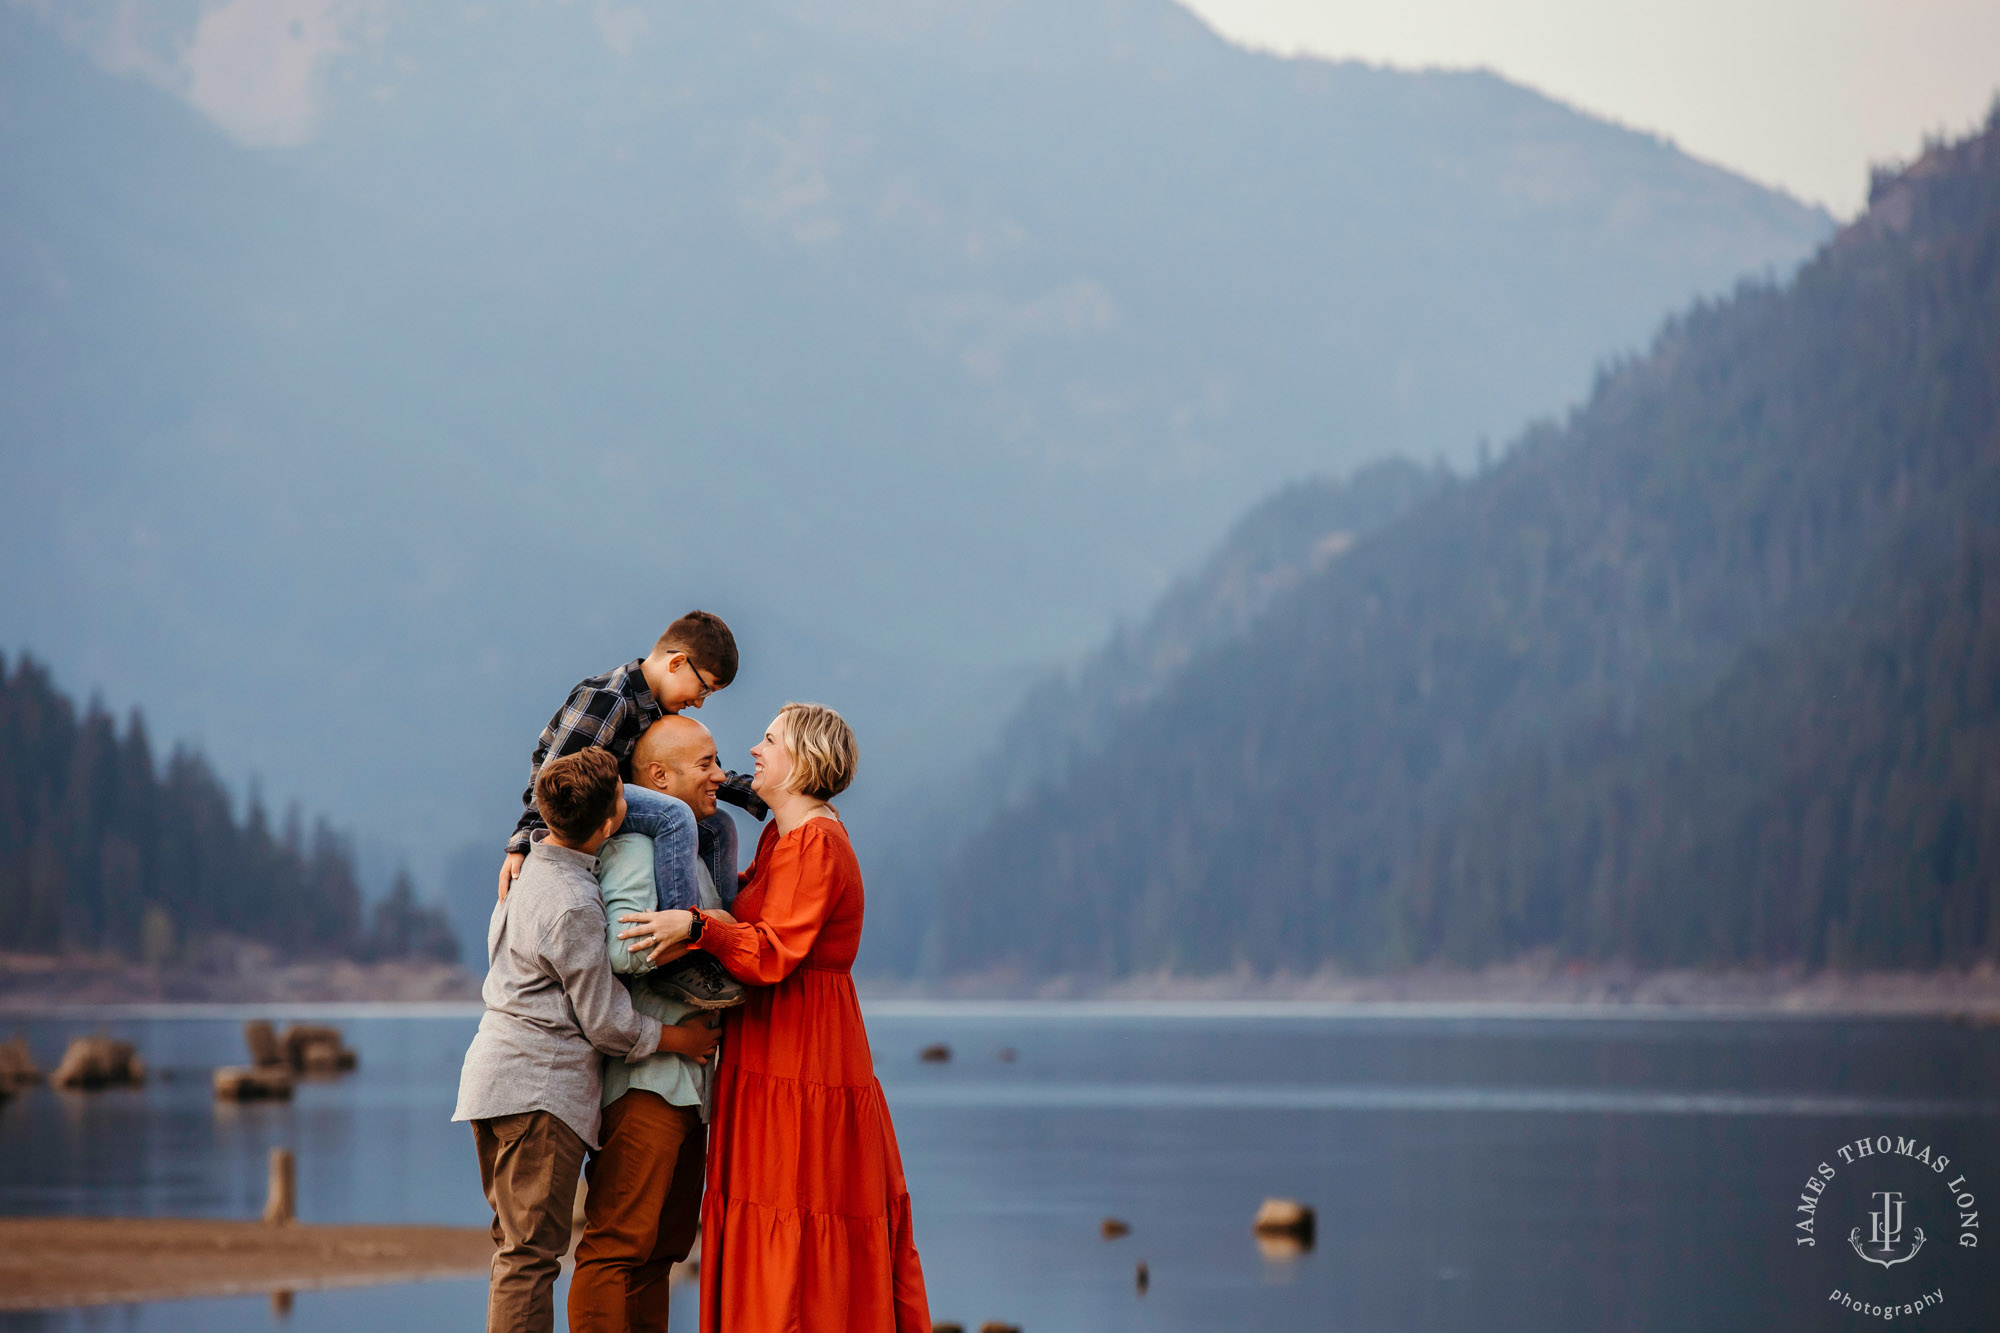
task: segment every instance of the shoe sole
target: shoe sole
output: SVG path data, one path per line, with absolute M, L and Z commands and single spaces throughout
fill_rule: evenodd
M 739 994 L 728 998 L 714 999 L 695 996 L 676 987 L 668 986 L 657 987 L 657 992 L 694 1008 L 711 1012 L 739 1006 L 747 1000 L 747 993 Z

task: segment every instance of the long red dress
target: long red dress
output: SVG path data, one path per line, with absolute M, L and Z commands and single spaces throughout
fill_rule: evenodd
M 731 910 L 738 924 L 710 921 L 699 944 L 750 987 L 747 1002 L 728 1013 L 713 1094 L 706 1193 L 702 1215 L 701 1326 L 705 1333 L 929 1333 L 931 1325 L 898 1147 L 872 1059 L 851 974 L 866 906 L 857 862 L 841 822 L 822 816 L 781 835 L 767 825 Z

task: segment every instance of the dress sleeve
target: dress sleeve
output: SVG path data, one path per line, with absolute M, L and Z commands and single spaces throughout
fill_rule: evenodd
M 759 920 L 733 923 L 709 919 L 697 947 L 714 955 L 732 974 L 750 985 L 774 985 L 789 976 L 809 953 L 837 903 L 836 869 L 828 836 L 808 826 L 798 837 L 780 838 L 771 850 L 761 876 L 768 881 Z

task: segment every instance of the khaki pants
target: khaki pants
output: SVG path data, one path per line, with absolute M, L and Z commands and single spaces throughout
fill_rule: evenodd
M 498 1248 L 491 1267 L 487 1333 L 544 1333 L 553 1328 L 553 1291 L 571 1235 L 576 1183 L 586 1150 L 582 1139 L 558 1117 L 546 1111 L 534 1111 L 472 1122 L 485 1196 L 495 1212 L 491 1233 Z
M 668 1327 L 670 1270 L 687 1256 L 697 1232 L 705 1166 L 705 1130 L 697 1108 L 671 1105 L 655 1093 L 635 1089 L 624 1094 L 603 1113 L 602 1147 L 589 1160 L 584 1229 L 568 1296 L 571 1333 L 663 1333 Z

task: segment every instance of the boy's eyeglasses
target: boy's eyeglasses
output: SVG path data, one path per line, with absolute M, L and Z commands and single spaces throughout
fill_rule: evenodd
M 694 662 L 692 657 L 683 652 L 684 661 L 696 677 L 702 693 L 697 697 L 704 699 L 711 695 L 715 692 L 715 687 L 708 682 Z

